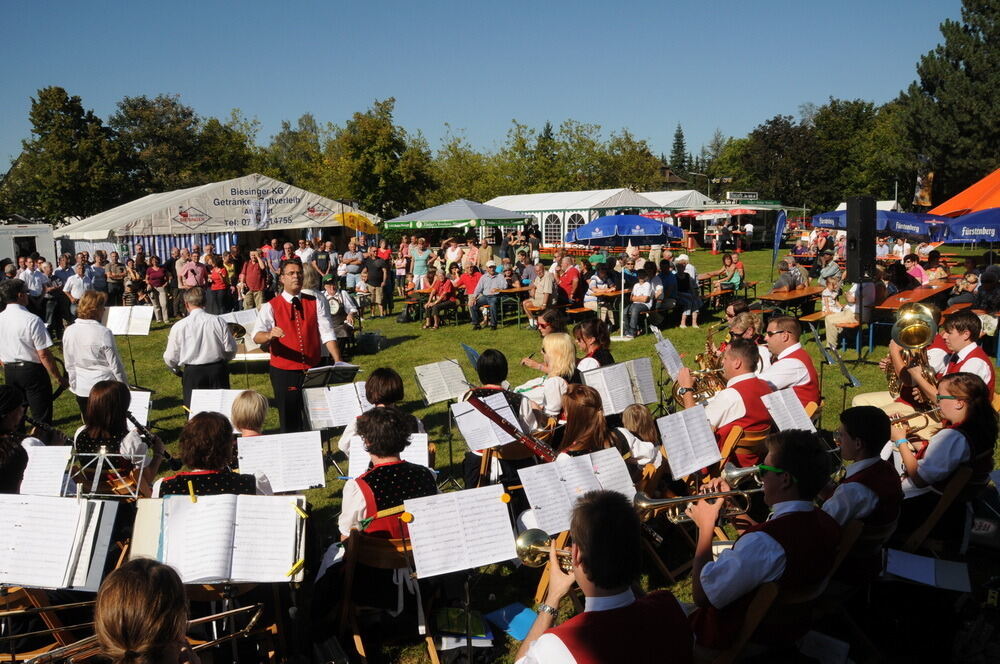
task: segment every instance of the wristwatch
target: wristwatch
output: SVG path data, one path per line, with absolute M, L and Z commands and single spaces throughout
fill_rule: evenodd
M 680 397 L 690 392 L 694 392 L 695 391 L 693 387 L 682 387 L 678 389 L 677 393 Z
M 537 607 L 538 612 L 546 613 L 550 615 L 554 618 L 557 617 L 558 613 L 557 609 L 545 603 L 539 603 Z

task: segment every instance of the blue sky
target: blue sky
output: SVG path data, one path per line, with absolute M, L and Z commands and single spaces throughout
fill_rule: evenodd
M 914 80 L 917 59 L 941 41 L 939 22 L 960 16 L 960 0 L 723 1 L 573 2 L 397 2 L 393 0 L 358 2 L 146 2 L 7 0 L 0 7 L 6 28 L 0 44 L 0 118 L 0 170 L 20 152 L 20 141 L 30 135 L 29 100 L 41 86 L 61 85 L 106 120 L 123 96 L 178 94 L 202 116 L 226 117 L 234 106 L 262 123 L 258 141 L 266 144 L 282 123 L 311 111 L 320 122 L 341 123 L 376 99 L 397 98 L 396 121 L 411 131 L 421 130 L 436 149 L 448 123 L 476 146 L 490 150 L 502 142 L 513 118 L 535 127 L 568 119 L 601 124 L 606 133 L 623 127 L 648 140 L 654 151 L 669 153 L 674 129 L 681 123 L 693 153 L 719 128 L 727 135 L 741 136 L 776 113 L 796 115 L 802 102 L 824 103 L 829 96 L 885 102 Z

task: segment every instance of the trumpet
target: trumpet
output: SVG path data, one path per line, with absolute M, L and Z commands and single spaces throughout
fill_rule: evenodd
M 762 481 L 760 474 L 759 466 L 752 466 L 741 468 L 730 462 L 725 465 L 720 476 L 726 483 L 732 487 L 737 486 L 749 478 L 758 486 L 762 486 Z
M 727 519 L 735 518 L 748 512 L 753 494 L 762 493 L 763 487 L 758 488 L 720 492 L 714 492 L 670 498 L 654 499 L 642 492 L 636 492 L 633 503 L 635 508 L 641 513 L 650 513 L 665 512 L 668 520 L 675 524 L 688 523 L 693 520 L 686 514 L 686 507 L 695 501 L 717 499 L 734 500 L 725 506 L 720 516 Z
M 912 433 L 929 425 L 931 421 L 939 422 L 941 409 L 938 407 L 934 407 L 925 411 L 919 411 L 906 415 L 890 417 L 890 421 L 891 425 L 901 424 L 915 418 L 923 417 L 925 421 L 921 426 L 906 425 L 907 435 Z
M 518 557 L 522 563 L 530 567 L 544 567 L 548 562 L 552 539 L 541 529 L 534 528 L 523 531 L 516 539 L 516 549 Z M 567 573 L 571 573 L 573 569 L 571 551 L 567 549 L 557 549 L 555 552 L 561 569 Z

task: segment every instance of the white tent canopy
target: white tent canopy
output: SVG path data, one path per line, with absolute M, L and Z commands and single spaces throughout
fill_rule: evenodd
M 615 208 L 655 208 L 660 206 L 644 196 L 626 188 L 615 189 L 512 195 L 497 197 L 485 202 L 489 205 L 521 212 L 559 210 L 603 210 Z
M 714 204 L 713 200 L 707 196 L 696 190 L 678 190 L 671 191 L 642 192 L 642 196 L 652 201 L 659 207 L 673 209 L 695 209 Z
M 893 200 L 887 200 L 885 201 L 876 201 L 876 210 L 893 211 L 901 211 L 897 201 Z M 836 211 L 847 210 L 847 202 L 843 202 L 836 207 Z
M 228 232 L 299 229 L 348 225 L 356 228 L 357 214 L 376 224 L 379 219 L 352 206 L 315 194 L 263 175 L 255 173 L 242 177 L 164 193 L 152 194 L 57 229 L 54 236 L 85 240 L 101 240 L 114 236 L 134 236 L 204 234 Z

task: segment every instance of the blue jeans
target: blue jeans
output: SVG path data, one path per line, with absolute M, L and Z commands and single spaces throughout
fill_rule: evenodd
M 629 336 L 634 336 L 638 329 L 639 317 L 642 312 L 648 310 L 647 304 L 635 302 L 629 305 L 627 309 L 627 316 L 625 322 L 625 334 Z
M 497 324 L 497 311 L 499 304 L 499 297 L 496 295 L 482 295 L 476 301 L 470 312 L 471 321 L 475 325 L 479 325 L 481 321 L 480 307 L 489 305 L 489 324 L 495 327 Z
M 358 273 L 347 273 L 345 276 L 345 283 L 347 289 L 353 289 L 360 280 L 360 272 Z

